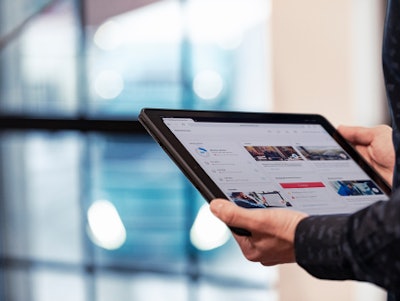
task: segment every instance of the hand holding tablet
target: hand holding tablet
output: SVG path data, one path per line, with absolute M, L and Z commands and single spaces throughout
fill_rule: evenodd
M 290 263 L 295 261 L 294 244 L 295 231 L 298 223 L 308 215 L 301 212 L 290 210 L 270 209 L 272 210 L 247 210 L 221 199 L 215 199 L 210 203 L 211 212 L 228 225 L 234 225 L 235 229 L 247 229 L 252 236 L 235 235 L 235 238 L 246 258 L 251 261 L 257 261 L 267 266 L 283 263 Z
M 392 142 L 392 128 L 386 125 L 379 125 L 371 128 L 352 126 L 339 126 L 338 131 L 348 142 L 352 144 L 365 160 L 384 178 L 387 183 L 392 183 L 395 163 L 395 151 Z
M 387 200 L 391 191 L 387 184 L 346 141 L 326 119 L 319 115 L 305 114 L 283 114 L 207 111 L 144 109 L 138 118 L 148 131 L 170 156 L 208 202 L 216 198 L 225 198 L 244 208 L 282 208 L 291 209 L 312 215 L 346 213 L 351 213 L 367 206 L 379 200 Z

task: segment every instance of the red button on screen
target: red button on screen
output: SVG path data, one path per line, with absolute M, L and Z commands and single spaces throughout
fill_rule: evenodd
M 292 183 L 280 183 L 281 187 L 286 189 L 295 188 L 318 188 L 325 187 L 325 185 L 321 182 L 294 182 Z

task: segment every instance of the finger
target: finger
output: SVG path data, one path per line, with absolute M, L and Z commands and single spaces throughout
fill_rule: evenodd
M 229 226 L 246 229 L 248 230 L 251 228 L 251 224 L 254 219 L 254 214 L 257 209 L 248 209 L 242 208 L 231 202 L 227 200 L 221 199 L 214 199 L 210 204 L 210 209 L 213 214 Z
M 338 127 L 338 129 L 339 133 L 348 141 L 353 144 L 369 145 L 372 141 L 374 137 L 373 134 L 373 130 L 369 128 L 362 127 L 344 126 L 342 125 Z

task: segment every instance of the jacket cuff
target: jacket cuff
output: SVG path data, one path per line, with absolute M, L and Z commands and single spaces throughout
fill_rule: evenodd
M 349 215 L 330 215 L 328 216 L 312 216 L 302 220 L 296 228 L 295 241 L 295 254 L 297 263 L 309 273 L 314 276 L 322 279 L 343 280 L 351 278 L 352 274 L 350 266 L 346 260 L 343 250 L 346 246 L 346 232 Z

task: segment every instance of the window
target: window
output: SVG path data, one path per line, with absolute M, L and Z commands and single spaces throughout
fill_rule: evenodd
M 1 166 L 0 239 L 0 298 L 6 300 L 158 300 L 210 300 L 277 299 L 275 289 L 276 273 L 274 268 L 262 268 L 245 260 L 233 240 L 226 235 L 220 246 L 207 249 L 193 242 L 190 234 L 196 220 L 211 218 L 204 201 L 175 166 L 135 120 L 139 111 L 144 106 L 203 109 L 262 110 L 268 108 L 268 4 L 266 0 L 237 1 L 156 1 L 109 16 L 100 18 L 91 1 L 0 1 L 0 109 L 0 162 Z

